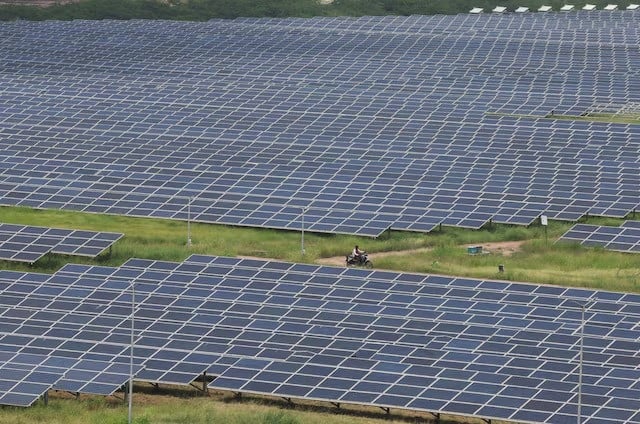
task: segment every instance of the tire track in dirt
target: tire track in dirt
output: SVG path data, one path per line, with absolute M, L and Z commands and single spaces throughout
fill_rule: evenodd
M 519 251 L 522 245 L 526 241 L 510 241 L 506 242 L 495 242 L 474 244 L 474 246 L 482 246 L 484 252 L 489 252 L 493 254 L 499 254 L 503 256 L 509 256 Z M 427 248 L 422 248 L 397 251 L 370 253 L 368 254 L 375 266 L 375 262 L 376 258 L 380 258 L 392 256 L 409 255 L 426 252 L 434 249 L 429 247 Z M 322 258 L 317 259 L 315 262 L 322 265 L 339 266 L 345 266 L 345 255 L 341 256 Z M 469 245 L 461 245 L 460 248 L 465 250 Z

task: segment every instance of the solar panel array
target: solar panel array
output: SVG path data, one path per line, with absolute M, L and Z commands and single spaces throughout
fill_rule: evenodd
M 585 246 L 599 246 L 609 250 L 632 253 L 640 253 L 640 221 L 627 221 L 620 227 L 605 226 L 582 224 L 576 224 L 560 237 L 560 240 L 571 241 L 576 241 Z
M 15 345 L 16 353 L 35 353 L 39 346 L 50 346 L 48 354 L 127 365 L 132 288 L 136 292 L 136 380 L 166 383 L 189 384 L 205 372 L 216 377 L 208 386 L 221 389 L 289 397 L 531 422 L 563 423 L 576 421 L 581 317 L 579 304 L 587 304 L 584 346 L 583 414 L 585 423 L 640 423 L 638 400 L 640 396 L 640 295 L 517 283 L 243 259 L 194 255 L 182 263 L 133 259 L 118 268 L 69 264 L 50 277 L 6 271 L 0 273 L 0 317 L 2 321 L 0 353 Z
M 111 21 L 92 22 L 5 22 L 0 24 L 0 204 L 267 227 L 376 236 L 388 228 L 428 232 L 439 225 L 478 228 L 489 221 L 527 225 L 543 214 L 553 219 L 575 220 L 586 214 L 621 217 L 639 208 L 640 129 L 639 125 L 547 119 L 545 115 L 634 110 L 640 103 L 639 15 L 635 12 L 594 12 L 587 14 L 530 14 L 290 19 L 252 19 L 200 22 Z
M 111 346 L 98 353 L 85 350 L 90 344 L 80 340 L 89 337 L 89 332 L 82 329 L 82 316 L 72 314 L 72 300 L 61 298 L 56 302 L 57 307 L 47 308 L 43 302 L 45 294 L 54 292 L 56 287 L 44 285 L 49 275 L 8 271 L 0 271 L 0 314 L 3 323 L 0 333 L 0 405 L 29 406 L 50 389 L 54 389 L 72 392 L 111 395 L 129 380 L 129 364 L 114 359 L 130 353 L 127 347 Z M 135 365 L 133 369 L 134 373 L 140 372 L 141 366 Z M 63 323 L 65 328 L 60 328 Z
M 0 260 L 15 261 L 33 263 L 50 252 L 69 255 L 95 257 L 111 246 L 124 235 L 119 233 L 100 232 L 31 226 L 15 224 L 0 223 Z

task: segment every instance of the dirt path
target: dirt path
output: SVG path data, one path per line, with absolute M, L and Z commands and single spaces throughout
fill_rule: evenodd
M 509 241 L 507 242 L 501 242 L 476 244 L 477 246 L 481 246 L 484 252 L 505 256 L 509 256 L 518 251 L 519 251 L 524 241 Z M 373 253 L 369 254 L 369 258 L 375 263 L 376 258 L 392 256 L 405 255 L 430 251 L 432 248 L 421 248 L 417 249 L 398 251 Z M 319 258 L 316 262 L 323 265 L 340 266 L 345 266 L 345 256 L 339 256 L 337 257 Z M 465 250 L 468 245 L 461 245 L 460 248 Z

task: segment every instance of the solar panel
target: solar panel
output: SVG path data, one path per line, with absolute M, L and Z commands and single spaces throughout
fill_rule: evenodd
M 602 226 L 583 224 L 576 224 L 558 239 L 560 240 L 571 241 L 576 241 L 585 246 L 598 246 L 608 250 L 632 253 L 640 253 L 640 226 L 636 225 L 634 221 L 626 221 L 623 225 L 619 227 Z
M 58 243 L 58 239 L 53 238 L 41 235 L 37 235 L 0 233 L 0 259 L 12 261 L 32 263 L 43 257 Z
M 0 301 L 23 311 L 57 310 L 74 299 L 74 321 L 83 326 L 83 336 L 74 336 L 83 352 L 98 354 L 104 341 L 126 350 L 126 321 L 121 325 L 106 319 L 128 318 L 126 291 L 134 281 L 139 298 L 137 313 L 140 323 L 138 363 L 146 368 L 136 377 L 143 380 L 187 383 L 205 370 L 218 376 L 210 386 L 231 390 L 453 413 L 533 422 L 534 418 L 557 422 L 575 415 L 575 373 L 577 365 L 580 313 L 572 302 L 590 300 L 585 343 L 585 393 L 595 394 L 589 410 L 592 416 L 613 414 L 621 420 L 629 413 L 604 406 L 616 402 L 617 395 L 603 395 L 601 390 L 635 396 L 633 371 L 637 366 L 637 325 L 639 299 L 634 295 L 515 283 L 352 269 L 267 261 L 193 255 L 184 264 L 134 259 L 120 268 L 68 265 L 42 285 L 40 276 L 17 278 L 12 272 L 5 275 L 7 281 L 20 281 L 4 288 Z M 36 289 L 44 303 L 33 304 L 27 293 Z M 64 331 L 64 320 L 46 320 L 59 323 L 49 331 Z M 536 406 L 549 400 L 553 403 L 541 408 Z
M 0 355 L 0 404 L 4 405 L 21 406 L 30 406 L 36 401 L 58 381 L 62 378 L 65 370 L 49 366 L 45 356 L 24 354 L 17 355 L 11 352 L 2 351 Z
M 80 230 L 73 230 L 0 223 L 0 259 L 33 263 L 50 252 L 80 256 L 96 257 L 123 236 L 123 234 Z
M 640 221 L 625 220 L 621 225 L 621 227 L 628 228 L 640 229 Z
M 622 217 L 639 208 L 637 133 L 634 125 L 558 120 L 548 115 L 632 112 L 640 100 L 636 86 L 637 13 L 615 15 L 595 11 L 588 15 L 526 14 L 468 17 L 390 17 L 306 20 L 261 20 L 170 23 L 174 37 L 157 42 L 168 24 L 148 21 L 142 27 L 129 22 L 106 21 L 92 29 L 96 37 L 82 38 L 80 49 L 101 51 L 103 55 L 77 64 L 77 32 L 87 33 L 87 23 L 3 23 L 2 61 L 9 71 L 1 76 L 0 160 L 0 204 L 285 229 L 301 231 L 304 212 L 308 231 L 378 236 L 387 229 L 429 231 L 443 224 L 477 229 L 489 222 L 528 225 L 544 214 L 552 219 L 575 221 L 586 214 Z M 112 70 L 108 77 L 99 71 L 106 65 Z M 125 47 L 115 40 L 129 40 Z

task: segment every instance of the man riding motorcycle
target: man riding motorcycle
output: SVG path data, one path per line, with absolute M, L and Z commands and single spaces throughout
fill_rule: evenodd
M 365 251 L 359 249 L 359 245 L 356 245 L 353 250 L 351 254 L 346 256 L 346 266 L 354 265 L 359 266 L 363 266 L 367 268 L 372 268 L 373 266 L 372 262 L 369 260 L 367 255 Z

